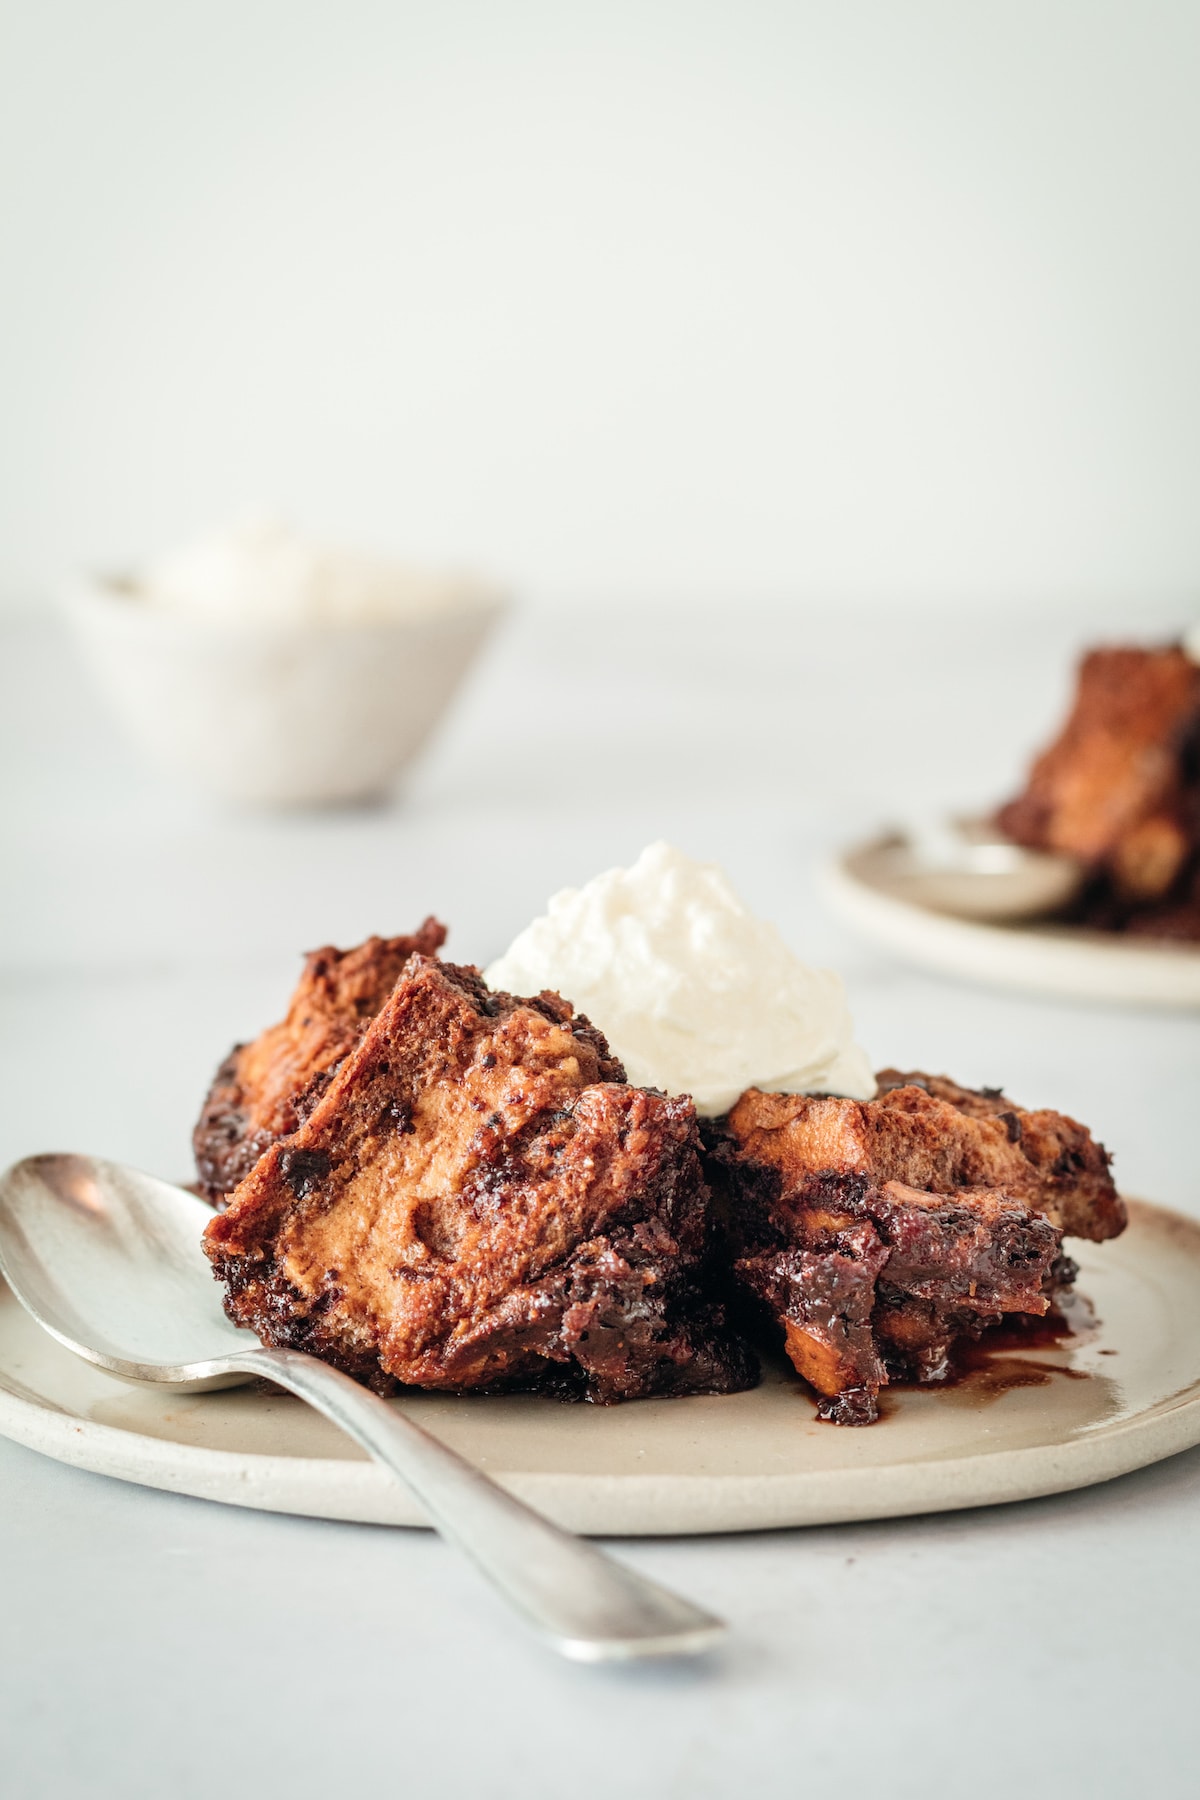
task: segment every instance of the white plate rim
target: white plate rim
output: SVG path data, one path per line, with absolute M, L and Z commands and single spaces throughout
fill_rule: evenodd
M 885 842 L 884 834 L 841 851 L 819 871 L 819 886 L 832 909 L 866 936 L 937 972 L 1002 986 L 1096 1002 L 1192 1009 L 1200 1006 L 1200 951 L 1187 946 L 1105 938 L 1102 933 L 1060 925 L 1000 925 L 958 918 L 888 893 L 858 870 L 856 863 Z
M 896 1517 L 1015 1502 L 1095 1485 L 1157 1462 L 1200 1444 L 1200 1367 L 1191 1383 L 1135 1415 L 1058 1443 L 975 1451 L 967 1456 L 780 1475 L 605 1475 L 534 1472 L 497 1476 L 504 1486 L 574 1531 L 603 1536 L 680 1536 L 761 1530 Z M 85 1419 L 31 1393 L 0 1366 L 0 1435 L 70 1466 L 151 1488 L 267 1511 L 365 1523 L 428 1527 L 420 1509 L 390 1477 L 370 1462 L 271 1455 L 204 1448 Z M 1194 1236 L 1199 1222 L 1166 1208 L 1135 1201 L 1134 1208 L 1160 1227 L 1183 1225 Z

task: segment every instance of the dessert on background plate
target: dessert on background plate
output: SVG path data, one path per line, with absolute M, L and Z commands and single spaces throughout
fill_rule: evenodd
M 1099 929 L 1200 942 L 1200 666 L 1180 644 L 1160 648 L 1104 647 L 1091 650 L 1081 661 L 1072 709 L 1059 735 L 1035 760 L 1025 789 L 996 813 L 996 825 L 1016 844 L 1077 858 L 1086 873 L 1084 887 L 1062 916 Z
M 1024 790 L 988 817 L 920 823 L 843 851 L 823 873 L 822 884 L 834 909 L 877 941 L 944 973 L 1078 998 L 1182 1007 L 1200 1006 L 1200 631 L 1193 631 L 1180 645 L 1095 647 L 1082 658 L 1070 712 L 1057 738 L 1035 759 Z
M 561 894 L 486 973 L 437 961 L 443 930 L 431 919 L 414 936 L 313 953 L 285 1021 L 225 1059 L 202 1113 L 195 1142 L 203 1192 L 223 1207 L 204 1235 L 231 1316 L 270 1343 L 307 1349 L 385 1390 L 397 1385 L 456 1391 L 541 1390 L 600 1401 L 734 1391 L 754 1383 L 754 1338 L 778 1341 L 833 1423 L 870 1423 L 882 1388 L 896 1380 L 938 1383 L 953 1373 L 956 1350 L 1008 1315 L 1043 1318 L 1070 1288 L 1075 1268 L 1061 1252 L 1063 1233 L 1103 1240 L 1125 1225 L 1104 1149 L 1075 1121 L 930 1075 L 871 1074 L 837 976 L 807 968 L 742 904 L 720 872 L 658 844 L 633 865 Z
M 322 805 L 377 797 L 423 747 L 507 604 L 495 589 L 466 574 L 425 572 L 354 550 L 322 545 L 267 517 L 213 535 L 152 562 L 140 572 L 79 580 L 66 597 L 67 611 L 96 680 L 131 737 L 158 762 L 223 798 L 255 805 Z

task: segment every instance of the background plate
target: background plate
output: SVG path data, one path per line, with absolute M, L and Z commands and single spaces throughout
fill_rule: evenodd
M 1001 925 L 968 921 L 895 896 L 884 880 L 882 851 L 887 839 L 880 839 L 841 854 L 822 871 L 821 886 L 834 910 L 867 936 L 919 964 L 944 973 L 1008 987 L 1100 1001 L 1191 1008 L 1200 1007 L 1200 949 L 1051 924 Z
M 604 1410 L 534 1397 L 468 1398 L 415 1394 L 395 1402 L 528 1500 L 569 1527 L 586 1533 L 668 1535 L 826 1523 L 1009 1501 L 1090 1485 L 1200 1443 L 1200 1225 L 1159 1208 L 1133 1202 L 1129 1231 L 1112 1244 L 1072 1246 L 1081 1264 L 1080 1289 L 1094 1302 L 1099 1324 L 1067 1349 L 1000 1352 L 958 1386 L 887 1393 L 883 1420 L 867 1430 L 821 1425 L 797 1380 L 776 1367 L 757 1391 L 735 1396 L 639 1402 Z M 424 1524 L 407 1493 L 303 1402 L 245 1387 L 188 1397 L 125 1385 L 73 1357 L 42 1332 L 0 1286 L 0 1432 L 59 1460 L 133 1482 L 261 1509 L 375 1523 Z

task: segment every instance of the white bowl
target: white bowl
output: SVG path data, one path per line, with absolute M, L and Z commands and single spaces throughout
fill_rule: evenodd
M 368 623 L 287 625 L 197 620 L 146 604 L 132 579 L 104 578 L 80 583 L 65 596 L 67 611 L 100 687 L 133 739 L 154 758 L 221 797 L 254 804 L 297 805 L 347 802 L 379 795 L 425 743 L 507 603 L 497 594 L 461 581 L 437 611 Z

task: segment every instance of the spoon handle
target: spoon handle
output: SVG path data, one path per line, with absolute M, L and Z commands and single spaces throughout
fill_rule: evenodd
M 618 1563 L 528 1507 L 393 1406 L 333 1368 L 304 1353 L 258 1347 L 221 1359 L 223 1365 L 271 1379 L 315 1407 L 407 1485 L 440 1533 L 461 1548 L 520 1613 L 564 1656 L 581 1662 L 696 1653 L 713 1645 L 726 1630 L 722 1621 Z

